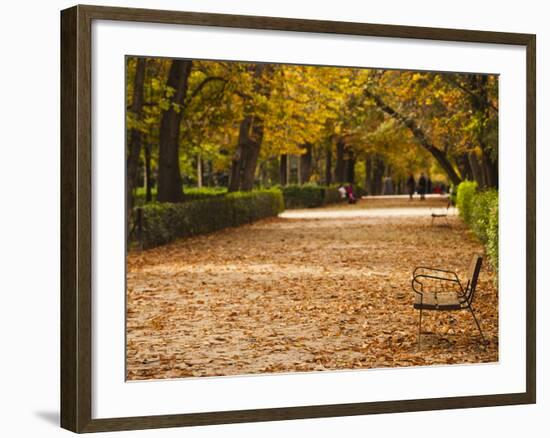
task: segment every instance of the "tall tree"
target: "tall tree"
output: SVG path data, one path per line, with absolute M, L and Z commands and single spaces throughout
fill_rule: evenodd
M 288 154 L 282 154 L 279 158 L 279 184 L 282 186 L 286 186 L 288 183 Z
M 192 61 L 186 60 L 173 60 L 168 74 L 167 85 L 168 108 L 162 112 L 161 117 L 159 140 L 158 192 L 157 199 L 161 202 L 179 202 L 183 201 L 182 179 L 179 166 L 180 159 L 179 152 L 180 129 L 188 86 L 188 82 L 192 67 Z
M 151 160 L 152 162 L 151 155 L 151 144 L 146 144 L 144 148 L 144 169 L 145 185 L 146 199 L 145 197 L 146 202 L 152 202 L 152 171 Z
M 347 156 L 345 162 L 345 178 L 347 183 L 355 184 L 355 169 L 356 159 L 355 154 L 352 148 L 348 146 L 347 149 Z
M 138 124 L 142 117 L 143 100 L 146 63 L 146 58 L 140 57 L 136 59 L 135 77 L 134 75 L 132 101 L 130 110 L 135 118 L 135 122 L 129 131 L 128 142 L 127 169 L 127 182 L 126 186 L 127 194 L 127 214 L 130 213 L 133 207 L 133 191 L 136 185 L 137 179 L 140 154 L 142 146 L 142 133 Z
M 233 157 L 228 191 L 238 191 L 239 190 L 248 191 L 253 188 L 256 169 L 264 134 L 264 120 L 260 112 L 257 107 L 255 100 L 264 102 L 268 99 L 271 92 L 270 77 L 272 73 L 272 68 L 266 64 L 256 64 L 250 67 L 253 79 L 253 96 L 245 96 L 246 102 L 245 115 L 240 124 L 237 148 Z
M 368 195 L 380 195 L 382 191 L 382 179 L 384 174 L 385 168 L 384 159 L 380 154 L 376 153 L 369 153 L 365 160 L 365 182 L 367 189 Z
M 340 183 L 345 182 L 345 144 L 343 139 L 339 138 L 336 142 L 336 162 L 334 172 L 334 178 L 335 182 Z
M 490 143 L 490 126 L 491 120 L 490 113 L 491 109 L 496 110 L 491 104 L 489 100 L 488 79 L 488 75 L 478 74 L 468 75 L 470 87 L 473 92 L 469 94 L 476 121 L 475 137 L 481 150 L 482 166 L 482 177 L 478 182 L 483 186 L 498 187 L 498 165 L 493 148 Z
M 328 141 L 325 148 L 325 184 L 327 185 L 331 185 L 332 183 L 332 141 Z
M 241 122 L 240 126 L 237 150 L 233 158 L 233 162 L 230 179 L 229 191 L 236 191 L 238 190 L 247 191 L 251 190 L 253 186 L 256 167 L 264 132 L 262 120 L 258 117 L 253 115 L 247 115 Z

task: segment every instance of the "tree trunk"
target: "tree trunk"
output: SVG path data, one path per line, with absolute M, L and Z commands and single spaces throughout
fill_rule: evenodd
M 202 159 L 200 154 L 198 154 L 197 157 L 197 186 L 198 188 L 202 188 L 203 184 L 203 166 Z
M 482 152 L 480 169 L 483 174 L 484 186 L 489 187 L 498 187 L 498 160 L 493 158 L 491 151 L 491 146 L 488 144 L 486 123 L 483 123 L 477 133 L 477 141 Z M 475 74 L 469 76 L 470 86 L 475 92 L 469 96 L 473 110 L 486 122 L 490 119 L 490 105 L 487 85 L 488 81 L 487 75 Z
M 328 186 L 332 184 L 332 142 L 329 142 L 326 148 L 325 153 L 326 151 L 325 160 L 325 184 Z
M 385 165 L 384 160 L 379 154 L 375 154 L 374 158 L 373 181 L 372 183 L 374 195 L 380 195 L 382 192 L 382 180 L 384 175 L 385 169 Z
M 288 159 L 288 155 L 286 154 L 282 154 L 281 156 L 280 154 L 279 167 L 279 182 L 281 186 L 286 186 L 287 184 L 287 177 Z
M 151 145 L 147 144 L 144 149 L 145 161 L 144 165 L 145 169 L 145 182 L 146 202 L 152 202 L 152 186 L 151 153 Z
M 372 182 L 372 176 L 371 178 L 372 170 L 372 158 L 370 154 L 365 158 L 365 188 L 369 196 L 373 194 L 373 190 L 371 182 Z
M 487 179 L 490 187 L 498 188 L 499 184 L 499 177 L 498 160 L 493 160 L 491 156 L 489 151 L 485 150 L 483 152 L 483 164 L 486 170 Z
M 335 182 L 340 183 L 345 183 L 345 165 L 344 158 L 345 144 L 343 140 L 339 139 L 336 144 L 336 163 L 335 167 L 334 176 Z
M 230 192 L 239 190 L 248 191 L 252 189 L 254 182 L 255 172 L 260 150 L 261 143 L 263 139 L 263 121 L 258 117 L 251 115 L 247 115 L 242 121 L 240 125 L 238 144 L 236 152 L 233 159 L 229 189 Z
M 398 179 L 396 186 L 396 194 L 400 195 L 403 194 L 404 183 L 402 179 Z
M 469 164 L 472 171 L 473 178 L 478 184 L 479 188 L 484 188 L 486 185 L 483 170 L 480 165 L 477 156 L 475 152 L 469 152 L 468 154 Z
M 300 156 L 300 166 L 299 170 L 300 182 L 301 184 L 308 183 L 311 176 L 312 162 L 312 147 L 311 143 L 305 143 L 302 147 L 307 151 Z
M 240 140 L 237 148 L 234 155 L 233 155 L 230 173 L 229 180 L 228 191 L 231 192 L 238 191 L 240 187 L 241 179 L 241 160 L 244 153 L 240 145 Z
M 461 171 L 461 175 L 463 180 L 472 180 L 473 178 L 473 172 L 472 172 L 469 160 L 468 153 L 464 153 L 460 158 L 459 163 L 459 167 Z
M 393 108 L 385 103 L 382 99 L 365 88 L 364 91 L 365 96 L 371 98 L 380 109 L 409 129 L 421 146 L 425 148 L 437 161 L 443 170 L 447 175 L 454 185 L 458 185 L 462 180 L 455 170 L 452 164 L 444 152 L 431 144 L 423 130 L 418 127 L 415 121 L 398 112 Z
M 347 182 L 351 184 L 355 184 L 355 164 L 356 162 L 353 150 L 349 149 L 348 150 L 348 156 L 345 162 L 346 164 L 345 178 Z
M 382 179 L 384 175 L 385 168 L 385 164 L 383 158 L 378 154 L 369 154 L 365 161 L 365 184 L 367 188 L 367 193 L 371 196 L 380 195 L 382 191 Z
M 142 144 L 142 136 L 140 131 L 133 127 L 130 131 L 128 140 L 127 173 L 127 206 L 126 210 L 128 216 L 131 212 L 133 207 L 133 193 L 136 183 L 138 171 L 139 160 Z M 143 105 L 143 95 L 145 76 L 146 58 L 137 58 L 136 70 L 133 87 L 133 92 L 131 110 L 139 120 L 141 116 Z
M 208 174 L 207 182 L 207 186 L 212 187 L 210 186 L 217 185 L 214 183 L 213 166 L 212 160 L 208 160 L 207 163 L 207 176 Z
M 264 131 L 263 120 L 258 116 L 253 114 L 252 98 L 246 103 L 248 115 L 245 116 L 241 122 L 239 133 L 238 145 L 233 159 L 229 185 L 229 192 L 239 190 L 248 191 L 253 188 L 257 163 L 263 138 Z M 254 80 L 254 91 L 267 98 L 269 98 L 271 91 L 267 76 L 271 74 L 272 70 L 267 64 L 256 64 L 252 69 Z
M 158 188 L 157 198 L 159 202 L 179 202 L 183 201 L 182 180 L 179 165 L 179 150 L 180 128 L 184 108 L 183 107 L 188 89 L 188 81 L 192 67 L 192 61 L 182 60 L 173 60 L 170 68 L 168 78 L 166 85 L 176 91 L 170 98 L 170 106 L 168 110 L 163 111 L 161 117 L 159 145 Z
M 255 116 L 250 116 L 250 125 L 247 130 L 245 145 L 246 154 L 243 165 L 243 169 L 241 185 L 241 190 L 245 191 L 249 191 L 253 189 L 255 178 L 255 173 L 264 132 L 263 121 L 259 118 Z

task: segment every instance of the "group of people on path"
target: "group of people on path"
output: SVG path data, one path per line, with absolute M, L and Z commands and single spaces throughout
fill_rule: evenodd
M 415 193 L 419 193 L 421 201 L 426 199 L 426 194 L 432 192 L 441 194 L 444 193 L 445 186 L 441 185 L 437 185 L 433 190 L 431 179 L 422 172 L 417 182 L 412 172 L 409 176 L 406 182 L 407 191 L 409 195 L 409 199 L 412 200 Z M 341 199 L 346 199 L 349 204 L 356 204 L 357 199 L 354 193 L 352 184 L 345 185 L 340 185 L 338 189 Z M 393 193 L 393 184 L 390 176 L 383 179 L 383 189 L 382 194 L 388 194 Z
M 425 200 L 425 196 L 427 192 L 431 192 L 431 187 L 432 183 L 430 178 L 425 176 L 422 172 L 417 183 L 412 173 L 408 177 L 406 184 L 410 200 L 412 200 L 414 195 L 415 191 L 420 195 L 420 201 Z
M 341 199 L 347 199 L 348 203 L 350 204 L 354 204 L 358 201 L 353 191 L 353 188 L 351 184 L 345 185 L 347 186 L 341 185 L 338 188 L 338 189 Z

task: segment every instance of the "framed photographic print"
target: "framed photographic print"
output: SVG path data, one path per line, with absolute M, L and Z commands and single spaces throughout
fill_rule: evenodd
M 76 433 L 535 403 L 535 36 L 527 34 L 88 6 L 76 6 L 61 12 L 61 217 L 61 426 Z

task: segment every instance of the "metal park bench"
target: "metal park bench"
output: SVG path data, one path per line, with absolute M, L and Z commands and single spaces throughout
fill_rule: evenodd
M 422 323 L 422 313 L 424 310 L 435 311 L 449 311 L 470 310 L 484 343 L 485 341 L 480 325 L 472 308 L 472 304 L 482 263 L 482 257 L 479 255 L 474 255 L 471 262 L 469 270 L 469 277 L 465 286 L 463 286 L 456 272 L 447 270 L 418 266 L 413 272 L 412 287 L 416 295 L 415 297 L 414 308 L 420 310 L 419 319 L 418 343 L 420 349 L 420 343 Z M 433 290 L 434 282 L 440 284 L 440 289 Z M 432 285 L 431 290 L 427 290 L 428 284 Z
M 449 196 L 448 202 L 446 208 L 441 210 L 438 212 L 431 212 L 431 216 L 432 218 L 431 223 L 432 227 L 434 224 L 434 220 L 437 218 L 445 218 L 446 223 L 448 224 L 447 218 L 449 209 L 450 208 L 452 204 L 451 197 Z

